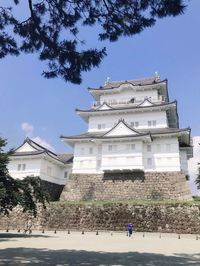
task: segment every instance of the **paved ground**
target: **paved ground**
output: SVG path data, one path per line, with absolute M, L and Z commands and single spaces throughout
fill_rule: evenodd
M 178 235 L 168 234 L 155 234 L 145 233 L 144 237 L 142 233 L 136 233 L 133 237 L 128 238 L 125 233 L 105 233 L 99 232 L 99 236 L 94 232 L 87 232 L 83 235 L 79 232 L 71 232 L 71 235 L 66 232 L 57 232 L 57 234 L 50 232 L 43 234 L 40 232 L 35 232 L 31 235 L 26 236 L 20 233 L 13 232 L 7 233 L 0 232 L 0 265 L 13 265 L 17 266 L 24 265 L 70 265 L 93 266 L 97 265 L 102 266 L 109 265 L 122 266 L 132 266 L 136 265 L 141 266 L 152 266 L 189 265 L 200 266 L 200 236 L 197 241 L 195 235 L 181 235 L 179 240 Z

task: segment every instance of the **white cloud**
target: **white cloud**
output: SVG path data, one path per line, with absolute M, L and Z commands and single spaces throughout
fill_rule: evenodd
M 38 136 L 34 137 L 34 133 L 33 135 L 34 130 L 34 126 L 28 123 L 28 122 L 25 122 L 21 123 L 21 128 L 24 132 L 26 137 L 29 137 L 34 141 L 40 145 L 50 150 L 55 151 L 54 147 L 49 144 L 46 140 L 41 138 Z
M 25 133 L 26 137 L 31 137 L 33 133 L 34 129 L 34 126 L 26 122 L 22 122 L 24 123 L 21 123 L 21 128 Z
M 49 144 L 46 140 L 41 138 L 38 136 L 31 139 L 40 145 L 52 151 L 55 151 L 54 147 Z

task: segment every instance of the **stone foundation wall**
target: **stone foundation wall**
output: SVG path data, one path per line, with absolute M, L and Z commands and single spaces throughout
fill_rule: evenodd
M 200 234 L 200 205 L 193 205 L 191 206 L 179 204 L 172 205 L 138 205 L 117 203 L 100 205 L 86 205 L 55 203 L 57 204 L 50 204 L 45 211 L 41 209 L 37 218 L 31 218 L 26 214 L 22 214 L 20 210 L 13 211 L 8 218 L 4 216 L 0 217 L 0 230 L 13 229 L 15 230 L 28 228 L 40 230 L 66 230 L 70 229 L 81 230 L 105 230 L 118 231 L 125 230 L 127 223 L 132 222 L 136 231 L 145 232 L 191 233 Z
M 64 185 L 60 185 L 53 183 L 43 180 L 41 182 L 41 186 L 44 191 L 48 194 L 51 201 L 55 201 L 59 200 L 59 199 L 64 187 Z
M 166 199 L 191 200 L 191 194 L 184 174 L 180 172 L 140 172 L 136 173 L 104 174 L 105 175 L 97 174 L 71 174 L 67 182 L 61 195 L 61 200 L 68 200 L 72 201 L 77 200 L 97 200 L 120 199 L 124 200 L 125 199 Z

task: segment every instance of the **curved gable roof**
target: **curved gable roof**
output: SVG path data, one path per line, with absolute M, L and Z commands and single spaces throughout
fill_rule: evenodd
M 149 99 L 150 98 L 145 98 L 141 103 L 136 106 L 139 107 L 147 107 L 152 106 L 157 104 L 152 103 Z
M 103 102 L 99 107 L 94 110 L 106 110 L 113 109 L 113 107 L 112 107 L 105 102 Z
M 126 135 L 136 135 L 134 134 L 140 135 L 140 133 L 134 129 L 129 126 L 125 121 L 124 119 L 120 119 L 116 125 L 104 134 L 103 133 L 103 137 L 109 136 Z M 121 129 L 120 127 L 121 125 Z M 113 133 L 115 134 L 112 134 Z
M 62 163 L 64 163 L 63 160 L 61 160 L 57 154 L 42 146 L 31 139 L 27 137 L 24 141 L 19 147 L 15 149 L 13 154 L 11 156 L 13 157 L 18 156 L 16 157 L 23 156 L 28 156 L 32 155 L 32 156 L 36 155 L 45 154 L 50 157 Z M 28 145 L 33 148 L 31 150 L 21 151 L 17 151 L 25 145 L 25 144 L 29 144 Z

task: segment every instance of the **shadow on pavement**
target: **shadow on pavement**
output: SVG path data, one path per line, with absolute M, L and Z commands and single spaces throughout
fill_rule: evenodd
M 13 238 L 47 238 L 51 236 L 36 234 L 38 235 L 34 234 L 30 234 L 16 233 L 17 234 L 13 233 L 0 233 L 0 242 L 4 241 L 8 241 Z
M 174 254 L 174 256 L 165 256 L 160 254 L 131 252 L 123 253 L 92 252 L 80 250 L 81 251 L 71 250 L 57 250 L 42 249 L 20 248 L 8 248 L 0 250 L 0 265 L 42 265 L 77 266 L 75 265 L 88 266 L 109 266 L 113 265 L 122 266 L 145 266 L 166 266 L 185 265 L 189 266 L 191 265 L 196 266 L 200 266 L 200 253 L 196 254 L 189 255 L 183 254 Z

